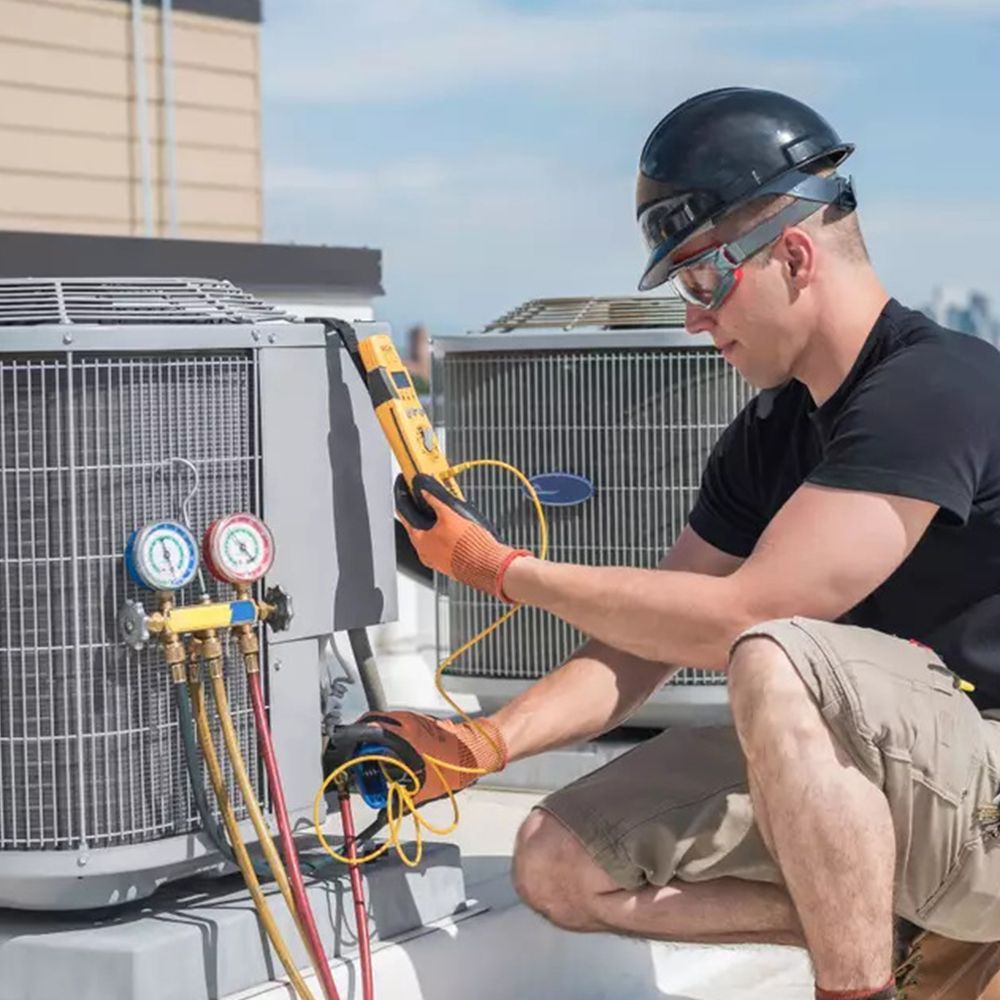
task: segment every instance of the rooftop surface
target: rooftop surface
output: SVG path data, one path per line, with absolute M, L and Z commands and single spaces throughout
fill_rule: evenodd
M 460 795 L 461 823 L 450 839 L 462 848 L 468 896 L 485 909 L 473 907 L 470 915 L 438 922 L 424 932 L 377 946 L 374 953 L 376 1000 L 513 1000 L 552 1000 L 558 998 L 585 1000 L 813 1000 L 813 982 L 805 953 L 799 949 L 773 946 L 697 946 L 635 940 L 609 935 L 574 934 L 557 929 L 519 903 L 510 880 L 510 857 L 516 830 L 541 795 L 474 787 Z M 357 972 L 340 963 L 333 969 L 344 1000 L 361 1000 Z M 243 994 L 228 1000 L 287 1000 L 294 995 L 286 986 L 276 986 Z M 448 823 L 451 808 L 443 801 L 426 807 L 425 814 L 434 825 Z

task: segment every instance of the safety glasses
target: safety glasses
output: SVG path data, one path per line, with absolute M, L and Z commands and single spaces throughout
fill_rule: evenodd
M 667 280 L 675 292 L 686 302 L 706 310 L 717 310 L 741 282 L 744 266 L 729 256 L 730 250 L 727 245 L 714 245 L 686 258 L 679 259 Z
M 852 180 L 834 175 L 829 177 L 797 174 L 798 183 L 781 191 L 795 200 L 736 240 L 726 244 L 713 245 L 687 257 L 673 257 L 677 245 L 675 239 L 664 234 L 679 227 L 690 214 L 690 205 L 682 198 L 669 198 L 648 207 L 639 217 L 640 230 L 650 251 L 650 257 L 639 287 L 643 291 L 669 281 L 682 300 L 705 309 L 718 309 L 738 286 L 742 276 L 742 265 L 751 257 L 779 238 L 785 229 L 801 222 L 828 204 L 834 203 L 851 210 L 856 204 Z M 761 193 L 780 193 L 765 186 Z
M 796 200 L 733 242 L 708 247 L 688 257 L 674 258 L 665 278 L 684 301 L 707 310 L 717 310 L 739 285 L 745 262 L 779 238 L 786 228 L 803 221 L 824 206 L 812 201 Z

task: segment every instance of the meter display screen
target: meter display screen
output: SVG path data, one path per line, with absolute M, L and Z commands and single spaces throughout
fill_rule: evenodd
M 397 371 L 392 373 L 393 379 L 398 388 L 409 389 L 411 385 L 407 372 L 402 371 Z

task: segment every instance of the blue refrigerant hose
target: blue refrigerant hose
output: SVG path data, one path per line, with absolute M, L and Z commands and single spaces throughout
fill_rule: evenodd
M 197 747 L 192 710 L 186 684 L 173 684 L 178 718 L 183 742 L 185 762 L 191 788 L 202 827 L 216 849 L 230 864 L 236 864 L 232 848 L 210 808 L 202 774 L 199 767 L 200 755 Z M 254 870 L 260 878 L 272 878 L 270 867 L 261 859 L 253 859 Z

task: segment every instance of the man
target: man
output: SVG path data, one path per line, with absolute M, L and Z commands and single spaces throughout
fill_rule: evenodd
M 1000 840 L 995 799 L 1000 785 L 1000 691 L 1000 353 L 983 342 L 944 330 L 889 297 L 871 266 L 857 221 L 853 186 L 836 171 L 853 149 L 812 109 L 781 94 L 735 87 L 696 96 L 669 113 L 651 133 L 642 154 L 637 193 L 638 220 L 651 254 L 640 289 L 671 283 L 687 303 L 687 329 L 710 335 L 723 356 L 761 391 L 728 428 L 711 454 L 689 522 L 657 570 L 548 564 L 504 545 L 432 479 L 419 481 L 422 504 L 401 492 L 397 503 L 423 562 L 504 600 L 546 608 L 592 637 L 575 656 L 476 728 L 396 712 L 384 721 L 422 753 L 481 769 L 593 736 L 627 717 L 681 665 L 726 671 L 735 727 L 668 731 L 549 798 L 523 823 L 513 873 L 523 900 L 561 927 L 699 942 L 767 941 L 804 944 L 815 967 L 817 997 L 827 1000 L 882 1000 L 895 996 L 894 916 L 908 922 L 938 966 L 912 996 L 983 997 L 1000 958 L 990 942 L 1000 940 Z M 421 802 L 442 794 L 440 776 L 429 773 Z M 448 778 L 459 788 L 475 776 L 456 773 Z

